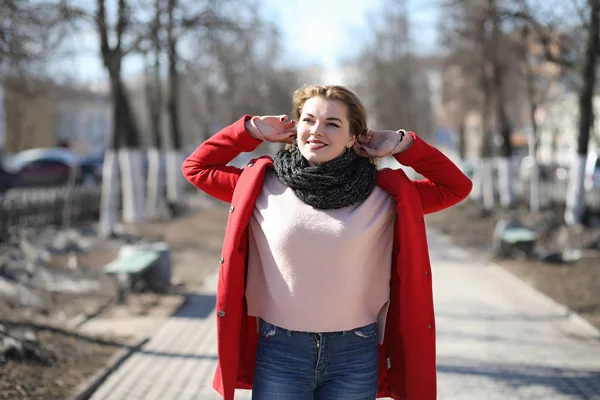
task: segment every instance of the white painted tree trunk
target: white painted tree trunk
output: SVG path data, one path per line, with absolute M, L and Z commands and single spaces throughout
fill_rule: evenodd
M 141 150 L 137 149 L 130 149 L 126 148 L 119 151 L 119 160 L 121 169 L 121 173 L 123 196 L 123 221 L 129 223 L 144 220 L 145 216 L 144 206 L 145 206 L 144 186 L 145 179 L 143 167 L 143 155 Z
M 102 179 L 101 202 L 99 227 L 98 228 L 99 234 L 106 237 L 113 234 L 117 222 L 120 190 L 120 182 L 119 165 L 117 155 L 113 150 L 107 150 L 104 159 L 102 173 Z
M 510 163 L 510 159 L 506 157 L 501 157 L 496 160 L 498 171 L 498 180 L 500 200 L 502 207 L 507 208 L 512 207 L 515 203 L 515 199 L 513 187 L 513 178 L 511 172 Z
M 494 186 L 493 159 L 487 158 L 482 160 L 481 164 L 482 174 L 482 193 L 484 209 L 488 211 L 493 210 L 495 205 Z
M 576 155 L 573 159 L 571 165 L 568 185 L 566 199 L 565 222 L 569 225 L 576 225 L 582 222 L 585 211 L 584 188 L 584 180 L 586 157 L 585 155 Z
M 167 198 L 170 204 L 177 206 L 185 206 L 186 204 L 184 190 L 185 181 L 181 171 L 181 166 L 185 158 L 180 151 L 174 150 L 170 150 L 166 152 L 167 194 Z
M 532 165 L 529 176 L 530 182 L 530 211 L 535 213 L 539 212 L 541 207 L 540 202 L 540 179 L 539 166 L 536 160 Z
M 165 169 L 164 164 L 162 161 L 164 154 L 160 152 L 158 148 L 152 148 L 147 151 L 148 163 L 147 188 L 147 194 L 146 211 L 149 218 L 158 218 L 164 210 L 165 204 Z
M 483 162 L 480 158 L 477 162 L 474 167 L 473 175 L 472 179 L 473 187 L 470 196 L 474 200 L 478 201 L 482 200 L 483 192 Z

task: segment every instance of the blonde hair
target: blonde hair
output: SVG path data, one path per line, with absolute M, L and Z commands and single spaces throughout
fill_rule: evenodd
M 295 90 L 292 96 L 292 120 L 299 121 L 303 107 L 306 101 L 314 97 L 321 97 L 328 100 L 339 100 L 346 104 L 348 108 L 348 117 L 350 125 L 350 134 L 357 136 L 366 136 L 367 132 L 367 114 L 364 106 L 356 94 L 344 87 L 339 85 L 305 85 Z

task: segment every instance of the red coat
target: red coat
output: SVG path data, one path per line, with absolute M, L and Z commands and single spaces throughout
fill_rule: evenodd
M 400 163 L 412 168 L 428 179 L 411 181 L 402 170 L 382 169 L 377 176 L 377 185 L 391 194 L 396 203 L 397 219 L 394 231 L 393 262 L 389 308 L 383 343 L 379 347 L 379 372 L 378 397 L 391 397 L 395 399 L 422 400 L 436 400 L 436 345 L 431 273 L 424 219 L 424 215 L 449 207 L 463 200 L 471 191 L 472 183 L 446 156 L 411 132 L 415 142 L 407 151 L 395 156 Z M 248 227 L 255 203 L 263 185 L 266 169 L 273 166 L 272 158 L 264 156 L 254 160 L 243 169 L 226 165 L 242 152 L 254 151 L 261 142 L 250 136 L 244 128 L 246 116 L 216 134 L 201 145 L 183 162 L 182 171 L 186 178 L 194 185 L 208 194 L 231 204 L 220 264 L 216 304 L 217 316 L 218 364 L 212 386 L 227 400 L 233 399 L 235 388 L 251 389 L 258 337 L 255 317 L 248 317 L 245 295 L 245 280 L 248 245 Z

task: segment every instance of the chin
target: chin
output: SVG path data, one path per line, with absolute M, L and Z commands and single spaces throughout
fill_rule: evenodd
M 307 161 L 314 164 L 323 163 L 331 160 L 336 157 L 331 157 L 327 154 L 317 154 L 311 151 L 304 151 L 306 152 L 302 152 L 302 154 Z

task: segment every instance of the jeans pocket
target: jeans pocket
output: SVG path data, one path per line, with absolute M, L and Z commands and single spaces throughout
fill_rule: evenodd
M 377 338 L 377 327 L 375 323 L 371 324 L 363 327 L 357 328 L 353 330 L 354 335 L 360 338 L 365 339 L 372 339 Z
M 261 319 L 259 322 L 259 334 L 261 337 L 268 338 L 272 338 L 276 336 L 278 331 L 278 329 L 276 326 L 269 323 Z

